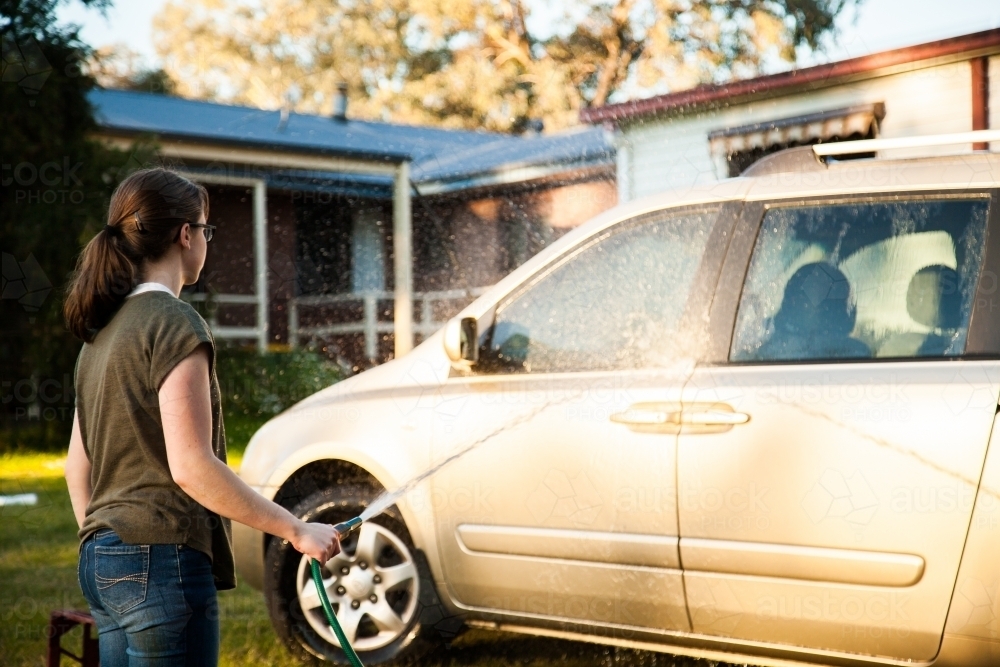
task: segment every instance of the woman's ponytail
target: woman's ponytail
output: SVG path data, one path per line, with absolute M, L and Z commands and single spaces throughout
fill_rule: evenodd
M 113 227 L 107 226 L 90 240 L 79 257 L 74 278 L 64 306 L 64 315 L 70 331 L 79 338 L 90 343 L 97 332 L 106 325 L 137 281 L 138 266 L 122 249 L 122 238 Z
M 83 249 L 70 283 L 64 307 L 64 316 L 68 327 L 75 336 L 87 342 L 92 342 L 98 331 L 106 326 L 133 287 L 139 282 L 143 263 L 161 258 L 173 243 L 176 232 L 185 222 L 197 222 L 202 214 L 208 216 L 208 196 L 204 188 L 173 172 L 158 168 L 135 172 L 126 178 L 115 190 L 109 207 L 107 224 Z

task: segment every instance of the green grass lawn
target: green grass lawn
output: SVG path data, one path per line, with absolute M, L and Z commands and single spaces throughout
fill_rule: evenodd
M 77 530 L 62 472 L 63 457 L 49 453 L 0 456 L 0 494 L 37 493 L 38 505 L 0 507 L 0 633 L 0 665 L 15 667 L 42 664 L 45 652 L 48 615 L 51 610 L 65 608 L 86 610 L 87 606 L 77 584 Z M 220 593 L 222 636 L 221 665 L 298 665 L 274 637 L 260 593 L 241 583 L 235 590 Z M 63 639 L 63 646 L 78 650 L 80 639 L 78 631 Z M 64 665 L 75 664 L 64 658 Z M 239 454 L 232 457 L 238 465 Z
M 78 540 L 67 488 L 62 476 L 64 458 L 55 454 L 11 454 L 0 456 L 0 494 L 37 493 L 38 505 L 0 507 L 0 664 L 5 667 L 40 666 L 44 661 L 48 613 L 55 609 L 87 609 L 76 578 Z M 472 629 L 457 639 L 452 646 L 420 661 L 429 667 L 499 667 L 503 665 L 586 667 L 591 665 L 681 667 L 713 667 L 717 663 L 676 658 L 667 655 Z M 220 593 L 221 629 L 221 666 L 298 666 L 272 632 L 261 594 L 241 582 L 235 590 Z M 78 652 L 80 644 L 80 629 L 63 638 L 63 646 Z M 230 455 L 230 464 L 238 466 L 240 453 Z M 64 657 L 63 665 L 76 665 Z

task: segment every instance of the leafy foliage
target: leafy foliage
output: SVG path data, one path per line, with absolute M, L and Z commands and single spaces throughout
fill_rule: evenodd
M 166 70 L 184 96 L 235 101 L 265 108 L 285 107 L 308 112 L 330 113 L 337 80 L 348 83 L 353 115 L 396 121 L 504 131 L 521 131 L 540 118 L 550 130 L 575 124 L 581 107 L 603 104 L 624 96 L 635 97 L 758 73 L 763 63 L 778 59 L 793 60 L 796 47 L 819 48 L 821 36 L 833 30 L 835 17 L 851 0 L 563 0 L 562 4 L 506 0 L 336 0 L 171 0 L 156 19 L 157 46 Z
M 86 64 L 86 71 L 96 80 L 97 84 L 104 88 L 161 94 L 176 94 L 176 84 L 163 69 L 146 67 L 142 62 L 140 54 L 126 46 L 118 44 L 99 48 L 91 53 Z
M 109 150 L 87 138 L 96 126 L 86 96 L 94 81 L 80 71 L 88 52 L 73 29 L 55 25 L 56 0 L 0 0 L 0 31 L 3 41 L 2 81 L 0 87 L 0 152 L 2 159 L 0 198 L 0 249 L 3 253 L 3 287 L 0 302 L 0 370 L 2 385 L 0 449 L 66 446 L 73 415 L 72 373 L 80 344 L 66 331 L 61 314 L 64 285 L 82 245 L 101 227 L 109 195 L 121 174 L 143 157 Z M 99 0 L 87 4 L 102 6 Z
M 318 353 L 305 350 L 270 352 L 260 355 L 253 349 L 235 346 L 220 346 L 217 355 L 217 367 L 216 371 L 222 392 L 226 420 L 233 416 L 243 416 L 266 419 L 278 414 L 300 400 L 342 379 L 344 375 L 340 367 Z
M 71 28 L 60 28 L 56 23 L 55 12 L 61 0 L 0 0 L 0 31 L 21 38 L 31 35 L 42 41 L 55 45 L 59 44 L 79 47 L 77 31 Z M 103 11 L 110 5 L 110 0 L 82 0 L 82 4 Z

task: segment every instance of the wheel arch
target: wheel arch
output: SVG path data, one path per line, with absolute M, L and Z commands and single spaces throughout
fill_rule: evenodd
M 388 489 L 396 488 L 419 473 L 418 469 L 409 469 L 405 464 L 409 457 L 399 456 L 399 447 L 372 447 L 365 450 L 395 454 L 391 471 L 376 458 L 357 448 L 346 447 L 343 443 L 321 442 L 301 448 L 274 468 L 261 492 L 287 509 L 294 507 L 300 500 L 323 485 L 350 484 L 367 486 L 376 494 Z M 407 501 L 396 505 L 416 547 L 425 553 L 435 578 L 439 578 L 440 569 L 433 537 L 434 517 L 429 493 L 421 485 L 408 492 Z M 262 562 L 270 537 L 265 535 L 258 543 Z
M 377 477 L 356 463 L 340 458 L 321 458 L 312 461 L 295 470 L 278 486 L 272 501 L 289 510 L 316 491 L 336 486 L 347 486 L 369 489 L 376 495 L 386 490 L 385 485 L 380 482 Z M 263 548 L 265 553 L 273 536 L 265 534 Z

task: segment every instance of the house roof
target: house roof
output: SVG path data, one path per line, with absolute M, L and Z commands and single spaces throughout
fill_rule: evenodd
M 723 84 L 702 85 L 688 90 L 627 102 L 583 109 L 580 116 L 582 121 L 588 123 L 625 122 L 652 115 L 687 112 L 723 104 L 785 95 L 802 90 L 813 90 L 856 80 L 870 78 L 920 66 L 971 58 L 981 55 L 1000 53 L 1000 28 L 805 68 Z
M 464 148 L 496 141 L 501 135 L 483 132 L 458 131 L 349 119 L 341 121 L 318 115 L 288 113 L 284 124 L 281 111 L 214 103 L 140 92 L 99 89 L 91 92 L 89 98 L 96 110 L 98 125 L 105 129 L 135 134 L 150 133 L 161 137 L 250 146 L 260 149 L 280 149 L 366 159 L 381 159 L 394 162 L 408 160 L 413 162 L 455 146 Z
M 411 161 L 411 179 L 417 184 L 435 184 L 438 191 L 458 189 L 528 167 L 570 170 L 582 165 L 611 166 L 615 155 L 611 141 L 600 128 L 587 127 L 564 133 L 526 137 L 479 131 L 453 130 L 351 119 L 337 120 L 324 116 L 290 113 L 283 119 L 281 112 L 214 103 L 140 92 L 98 89 L 88 94 L 100 129 L 114 135 L 137 136 L 148 133 L 164 139 L 390 162 Z M 378 176 L 299 170 L 280 170 L 271 180 L 291 186 L 298 183 L 338 184 L 359 188 L 357 194 L 391 194 L 391 178 Z
M 415 182 L 445 184 L 455 187 L 479 185 L 482 181 L 516 170 L 537 169 L 556 167 L 565 170 L 581 167 L 612 165 L 614 161 L 614 150 L 611 139 L 602 128 L 584 127 L 556 134 L 521 137 L 505 137 L 497 141 L 425 159 L 416 164 L 413 173 Z

